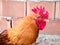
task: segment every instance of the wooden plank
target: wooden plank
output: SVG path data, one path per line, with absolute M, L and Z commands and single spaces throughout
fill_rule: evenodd
M 43 31 L 40 31 L 40 33 L 41 33 L 45 34 L 43 33 L 47 34 L 56 35 L 60 35 L 60 20 L 55 20 L 57 21 L 51 21 L 48 23 L 47 24 L 47 25 Z
M 0 15 L 2 15 L 2 1 L 0 0 Z
M 56 17 L 54 18 L 60 19 L 60 2 L 56 2 Z
M 3 14 L 4 16 L 8 16 L 19 17 L 24 17 L 25 13 L 25 6 L 24 8 L 25 3 L 23 2 L 11 1 L 3 1 Z
M 6 29 L 10 28 L 9 21 L 6 21 L 6 19 L 0 19 L 0 33 Z
M 46 9 L 47 10 L 49 11 L 49 17 L 50 19 L 54 19 L 54 10 L 55 2 L 27 2 L 27 14 L 29 14 L 33 12 L 30 10 L 34 7 L 39 6 L 44 6 Z

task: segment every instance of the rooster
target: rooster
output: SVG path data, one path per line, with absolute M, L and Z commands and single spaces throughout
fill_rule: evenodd
M 49 15 L 48 11 L 46 11 L 44 7 L 36 7 L 32 9 L 33 13 L 23 18 L 20 22 L 18 26 L 11 28 L 6 30 L 0 34 L 0 45 L 32 45 L 33 42 L 35 42 L 38 36 L 39 30 L 43 30 L 46 25 L 46 23 L 48 20 L 48 15 Z

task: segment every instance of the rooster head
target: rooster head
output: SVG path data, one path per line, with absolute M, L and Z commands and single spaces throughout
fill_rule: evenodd
M 48 11 L 46 11 L 44 7 L 40 6 L 42 7 L 36 7 L 31 10 L 35 13 L 33 14 L 36 14 L 37 15 L 35 19 L 35 21 L 37 25 L 39 30 L 43 30 L 46 25 L 47 20 L 48 22 L 48 18 L 49 14 Z

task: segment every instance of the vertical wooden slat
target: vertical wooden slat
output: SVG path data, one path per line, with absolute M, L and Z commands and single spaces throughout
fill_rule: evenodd
M 27 9 L 27 14 L 28 14 L 32 13 L 31 9 L 34 7 L 39 6 L 43 6 L 47 9 L 45 10 L 48 10 L 49 14 L 49 18 L 52 19 L 54 19 L 54 10 L 55 2 L 28 2 Z
M 4 20 L 6 19 L 1 19 L 0 22 L 0 33 L 5 30 L 11 27 L 8 26 L 10 26 L 8 22 L 9 21 Z
M 7 21 L 5 20 L 7 19 L 0 18 L 0 34 L 2 32 L 8 28 L 10 28 L 9 22 Z M 2 3 L 3 0 L 0 0 L 0 16 L 4 15 L 2 14 L 3 12 L 3 4 L 2 6 L 3 1 Z
M 25 9 L 24 6 L 25 2 L 21 2 L 13 1 L 3 1 L 3 14 L 4 16 L 8 16 L 19 17 L 24 17 L 25 13 Z
M 0 15 L 2 15 L 2 0 L 0 0 Z
M 37 3 L 35 2 L 27 2 L 27 15 L 28 15 L 32 13 L 31 9 L 36 6 L 37 6 Z
M 56 17 L 54 18 L 59 19 L 60 19 L 60 2 L 56 2 Z

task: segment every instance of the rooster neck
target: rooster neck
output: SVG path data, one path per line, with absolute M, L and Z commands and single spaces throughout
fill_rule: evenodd
M 32 36 L 32 39 L 34 38 L 33 42 L 37 37 L 38 36 L 38 32 L 39 32 L 37 25 L 36 25 L 34 18 L 30 16 L 27 16 L 20 21 L 20 24 L 17 26 L 11 29 L 10 29 L 10 31 L 8 31 L 8 36 L 10 38 L 11 42 L 15 43 L 16 41 L 18 41 L 17 37 L 19 37 L 20 40 L 22 37 L 24 37 L 24 36 L 28 36 L 29 38 L 31 39 L 31 36 Z M 28 34 L 26 35 L 26 34 Z M 28 35 L 29 34 L 29 35 Z M 29 37 L 30 36 L 30 37 Z M 15 37 L 15 38 L 14 38 Z
M 27 26 L 31 25 L 32 23 L 37 29 L 37 26 L 35 22 L 35 17 L 31 15 L 29 15 L 27 16 L 21 20 L 20 24 L 16 27 L 21 30 Z

